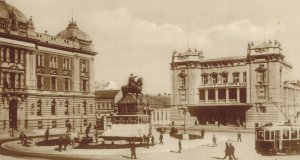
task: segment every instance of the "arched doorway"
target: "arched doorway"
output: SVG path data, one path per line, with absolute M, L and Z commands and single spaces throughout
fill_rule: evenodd
M 12 128 L 17 129 L 18 115 L 17 116 L 18 112 L 18 104 L 19 104 L 17 99 L 12 99 L 9 104 L 9 122 L 10 128 Z

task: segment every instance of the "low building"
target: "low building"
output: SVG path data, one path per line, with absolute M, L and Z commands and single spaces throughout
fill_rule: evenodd
M 171 97 L 167 96 L 155 96 L 149 95 L 147 99 L 147 103 L 152 111 L 151 114 L 151 120 L 153 125 L 156 126 L 167 126 L 171 124 L 170 113 L 171 115 L 171 106 L 170 108 L 171 102 Z
M 115 112 L 115 102 L 114 100 L 116 95 L 118 94 L 119 90 L 99 90 L 95 92 L 95 101 L 96 111 L 95 111 L 97 119 L 97 125 L 98 125 L 100 130 L 105 130 L 107 126 L 111 126 L 112 123 L 111 118 L 112 116 Z

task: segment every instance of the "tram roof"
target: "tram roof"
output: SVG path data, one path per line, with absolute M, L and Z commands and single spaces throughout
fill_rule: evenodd
M 300 128 L 300 124 L 270 124 L 268 125 L 267 125 L 260 127 L 256 128 L 259 129 L 266 129 L 273 130 L 277 129 L 292 128 Z

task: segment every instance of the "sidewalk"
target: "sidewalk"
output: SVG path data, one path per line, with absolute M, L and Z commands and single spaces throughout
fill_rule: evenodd
M 218 127 L 217 125 L 196 125 L 198 126 L 187 127 L 187 130 L 190 131 L 199 131 L 204 128 L 205 132 L 218 132 L 231 133 L 235 133 L 239 132 L 244 133 L 254 133 L 255 129 L 253 128 L 247 128 L 245 129 L 240 127 L 240 128 L 232 126 L 222 126 Z M 183 130 L 184 128 L 184 126 L 173 126 L 176 128 L 180 130 Z M 168 127 L 169 129 L 172 127 Z

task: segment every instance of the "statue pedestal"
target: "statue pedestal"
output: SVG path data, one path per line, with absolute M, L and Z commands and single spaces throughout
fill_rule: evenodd
M 112 124 L 111 129 L 106 131 L 103 135 L 109 137 L 109 136 L 114 137 L 128 137 L 126 138 L 135 137 L 143 137 L 143 135 L 148 135 L 149 133 L 150 125 L 149 121 L 150 119 L 149 115 L 148 115 L 144 113 L 144 109 L 146 106 L 144 103 L 143 97 L 140 93 L 136 98 L 136 94 L 129 94 L 117 102 L 118 112 L 118 114 L 113 116 L 112 119 Z

